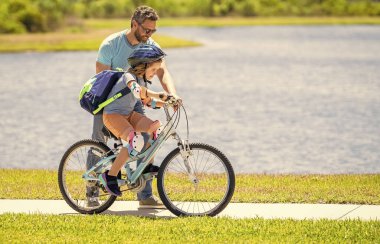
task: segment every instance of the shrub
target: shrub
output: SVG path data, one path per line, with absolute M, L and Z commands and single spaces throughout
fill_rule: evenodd
M 347 9 L 347 14 L 350 15 L 355 15 L 353 16 L 362 15 L 366 15 L 368 12 L 368 4 L 365 2 L 353 2 L 355 3 L 348 4 Z
M 24 25 L 24 26 L 28 32 L 43 32 L 47 30 L 46 24 L 44 18 L 44 17 L 41 13 L 36 10 L 30 9 L 26 9 L 19 12 L 18 13 L 17 20 Z
M 44 23 L 46 30 L 50 31 L 55 30 L 62 26 L 64 19 L 65 15 L 67 15 L 73 11 L 72 9 L 67 6 L 70 5 L 63 0 L 38 0 L 36 5 L 39 11 L 40 12 L 41 12 L 44 17 Z
M 99 18 L 111 18 L 130 17 L 135 9 L 135 5 L 129 0 L 115 0 L 111 1 L 107 0 L 102 0 L 98 1 L 91 1 L 91 3 L 89 3 L 88 8 L 85 15 L 86 17 Z
M 370 6 L 369 11 L 369 15 L 374 16 L 380 16 L 380 3 L 378 2 L 376 3 L 372 3 Z
M 332 16 L 342 16 L 345 12 L 346 4 L 346 0 L 324 0 L 322 4 L 322 8 L 325 14 Z
M 26 31 L 25 27 L 21 23 L 11 20 L 1 20 L 0 18 L 0 33 L 25 33 Z
M 16 13 L 23 10 L 27 8 L 27 3 L 25 1 L 19 0 L 13 0 L 15 1 L 10 1 L 8 4 L 8 10 L 10 14 Z
M 111 0 L 113 1 L 105 0 L 0 0 L 0 33 L 18 33 L 26 31 L 33 32 L 53 31 L 59 28 L 66 22 L 64 18 L 129 18 L 137 6 L 144 5 L 148 5 L 156 9 L 161 17 L 202 16 L 316 16 L 380 16 L 380 0 Z

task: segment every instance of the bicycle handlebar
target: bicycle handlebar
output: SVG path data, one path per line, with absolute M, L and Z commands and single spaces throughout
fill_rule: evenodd
M 176 128 L 177 128 L 180 118 L 181 111 L 182 109 L 184 113 L 186 118 L 187 138 L 186 140 L 188 140 L 189 136 L 189 126 L 187 114 L 184 106 L 181 100 L 182 99 L 178 99 L 173 96 L 170 96 L 168 100 L 165 103 L 163 107 L 166 115 L 166 119 L 169 125 L 170 123 Z M 172 107 L 174 111 L 172 115 L 171 113 L 170 115 L 168 107 Z M 174 122 L 173 120 L 174 118 Z
M 168 101 L 166 101 L 167 104 L 171 106 L 175 106 L 178 105 L 178 100 L 176 98 L 172 97 L 170 97 Z

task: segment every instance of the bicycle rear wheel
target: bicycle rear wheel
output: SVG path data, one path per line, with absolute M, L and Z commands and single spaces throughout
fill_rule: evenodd
M 76 211 L 83 214 L 90 214 L 101 213 L 110 207 L 117 197 L 111 195 L 102 193 L 101 189 L 99 189 L 99 181 L 89 181 L 82 178 L 82 175 L 90 168 L 98 162 L 101 158 L 112 155 L 114 153 L 105 144 L 92 140 L 83 140 L 74 144 L 66 151 L 61 160 L 58 172 L 58 181 L 60 190 L 63 197 L 70 207 Z M 90 197 L 97 199 L 97 204 L 88 204 L 89 198 Z
M 164 159 L 157 177 L 157 186 L 160 197 L 166 207 L 174 214 L 178 216 L 214 216 L 221 212 L 229 203 L 233 195 L 235 187 L 235 177 L 233 169 L 229 161 L 224 154 L 214 147 L 205 144 L 195 143 L 190 144 L 191 154 L 188 159 L 188 165 L 193 173 L 189 174 L 188 169 L 182 156 L 179 148 L 174 150 Z

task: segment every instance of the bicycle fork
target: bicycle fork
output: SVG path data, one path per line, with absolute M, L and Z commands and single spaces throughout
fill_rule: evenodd
M 189 144 L 188 140 L 181 140 L 177 134 L 175 135 L 176 139 L 180 142 L 178 143 L 179 145 L 180 153 L 184 163 L 184 165 L 187 171 L 189 179 L 197 188 L 199 181 L 193 169 L 190 165 L 189 158 L 192 154 Z

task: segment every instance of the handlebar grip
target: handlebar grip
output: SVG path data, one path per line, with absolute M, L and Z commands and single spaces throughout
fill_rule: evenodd
M 167 95 L 167 98 L 165 100 L 166 103 L 171 105 L 177 103 L 177 99 L 172 95 Z

